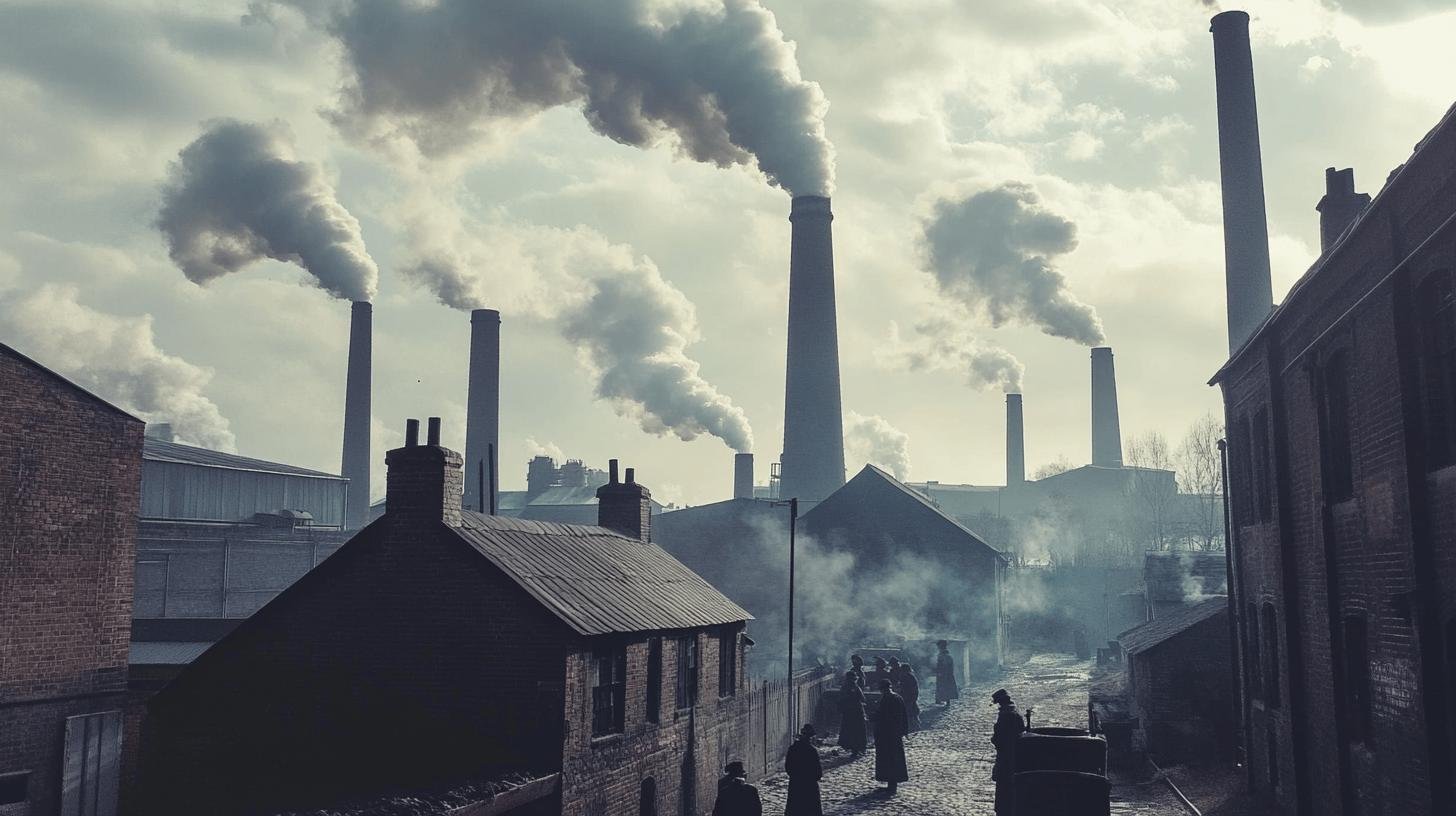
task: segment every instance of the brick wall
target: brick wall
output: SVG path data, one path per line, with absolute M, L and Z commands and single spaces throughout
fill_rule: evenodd
M 31 769 L 30 792 L 33 813 L 49 813 L 57 807 L 65 716 L 120 707 L 120 695 L 125 691 L 136 517 L 139 505 L 142 423 L 84 393 L 0 345 L 0 526 L 7 542 L 0 550 L 0 773 Z
M 1228 664 L 1230 646 L 1227 613 L 1219 613 L 1153 648 L 1131 657 L 1133 705 L 1147 738 L 1147 749 L 1160 763 L 1176 764 L 1195 759 L 1212 759 L 1227 755 L 1227 749 L 1234 737 L 1235 726 L 1228 718 L 1232 697 Z

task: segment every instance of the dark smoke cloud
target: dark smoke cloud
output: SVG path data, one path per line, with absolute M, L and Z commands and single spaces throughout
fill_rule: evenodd
M 361 0 L 339 6 L 328 25 L 343 46 L 348 79 L 335 120 L 346 130 L 366 139 L 407 139 L 428 157 L 449 153 L 550 108 L 578 104 L 593 129 L 625 145 L 650 146 L 670 135 L 689 158 L 721 166 L 755 164 L 773 183 L 795 194 L 830 194 L 833 186 L 833 152 L 822 127 L 827 104 L 818 85 L 801 78 L 793 48 L 759 0 L 701 0 L 667 3 L 642 0 L 440 0 Z
M 163 202 L 156 224 L 168 241 L 170 256 L 189 279 L 201 285 L 265 258 L 296 264 L 309 272 L 317 286 L 342 299 L 372 301 L 377 289 L 378 268 L 365 249 L 358 221 L 337 201 L 334 189 L 317 166 L 297 160 L 289 138 L 281 127 L 224 119 L 209 123 L 205 132 L 181 151 L 163 188 Z
M 1010 181 L 1000 186 L 964 197 L 941 200 L 923 223 L 922 247 L 928 270 L 934 275 L 941 293 L 987 315 L 995 327 L 1013 321 L 1035 325 L 1047 334 L 1091 346 L 1104 343 L 1103 327 L 1094 309 L 1073 296 L 1062 273 L 1053 266 L 1053 259 L 1076 248 L 1076 226 L 1070 221 L 1043 208 L 1031 186 Z
M 915 371 L 945 371 L 963 376 L 967 384 L 974 388 L 998 388 L 1006 393 L 1021 392 L 1025 366 L 1010 352 L 997 346 L 985 343 L 965 330 L 959 322 L 938 318 L 916 325 L 916 337 L 902 338 L 897 324 L 892 323 L 889 340 L 877 354 L 880 365 L 887 368 Z

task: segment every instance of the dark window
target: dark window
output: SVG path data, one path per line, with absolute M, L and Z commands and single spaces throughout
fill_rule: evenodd
M 1430 276 L 1421 286 L 1419 296 L 1421 315 L 1422 353 L 1422 376 L 1425 394 L 1425 411 L 1427 426 L 1429 464 L 1433 469 L 1456 463 L 1456 288 L 1451 271 L 1441 271 Z
M 1349 708 L 1346 719 L 1350 726 L 1352 741 L 1367 742 L 1370 736 L 1371 690 L 1369 663 L 1367 620 L 1363 615 L 1344 617 L 1344 653 L 1346 692 Z
M 0 774 L 0 805 L 23 803 L 28 802 L 28 786 L 30 771 Z
M 1254 480 L 1259 521 L 1268 522 L 1273 520 L 1273 472 L 1270 441 L 1269 412 L 1267 406 L 1262 406 L 1256 413 L 1251 430 L 1253 441 L 1254 454 L 1252 464 L 1256 471 Z
M 681 709 L 688 708 L 696 703 L 698 682 L 698 652 L 697 636 L 692 636 L 677 638 L 676 708 Z
M 736 692 L 737 670 L 737 642 L 738 636 L 736 630 L 724 631 L 719 636 L 719 652 L 718 693 L 720 697 L 733 696 Z
M 681 771 L 680 784 L 680 816 L 698 816 L 696 806 L 696 763 L 694 752 L 686 751 L 680 767 Z
M 1280 660 L 1278 630 L 1278 623 L 1274 604 L 1266 602 L 1263 607 L 1263 612 L 1261 624 L 1262 628 L 1263 651 L 1265 658 L 1263 677 L 1265 702 L 1272 707 L 1278 707 L 1281 702 L 1280 673 Z
M 647 777 L 641 781 L 639 804 L 639 816 L 657 816 L 657 791 L 654 777 Z
M 1248 603 L 1246 607 L 1245 633 L 1246 639 L 1244 655 L 1247 675 L 1248 693 L 1251 697 L 1263 698 L 1261 663 L 1261 653 L 1259 643 L 1259 621 L 1256 604 Z
M 1324 442 L 1322 456 L 1324 463 L 1325 493 L 1328 501 L 1337 503 L 1353 496 L 1353 441 L 1351 431 L 1349 354 L 1342 351 L 1333 355 L 1325 364 L 1323 374 L 1323 398 Z
M 1239 418 L 1235 426 L 1233 453 L 1236 468 L 1235 473 L 1236 482 L 1234 486 L 1235 518 L 1240 526 L 1254 523 L 1255 517 L 1254 453 L 1249 418 L 1244 416 Z
M 662 682 L 662 638 L 653 638 L 649 640 L 646 689 L 646 720 L 651 723 L 659 723 L 660 717 Z
M 1268 776 L 1271 789 L 1277 787 L 1279 783 L 1278 743 L 1276 730 L 1273 725 L 1269 725 L 1267 732 L 1266 748 L 1267 752 Z
M 624 729 L 626 670 L 626 650 L 621 644 L 595 650 L 594 655 L 595 669 L 594 676 L 595 680 L 592 690 L 592 703 L 593 707 L 592 732 L 593 736 L 621 733 Z

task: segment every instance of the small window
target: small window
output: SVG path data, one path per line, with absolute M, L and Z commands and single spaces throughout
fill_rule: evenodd
M 30 771 L 23 771 L 0 774 L 0 805 L 23 803 L 28 802 L 28 787 Z
M 639 816 L 657 816 L 657 788 L 655 778 L 647 777 L 641 781 L 639 800 Z
M 593 736 L 621 733 L 624 729 L 626 662 L 625 647 L 620 644 L 595 650 L 594 655 L 595 668 L 592 695 L 593 714 L 592 725 Z
M 1353 496 L 1353 441 L 1351 429 L 1349 356 L 1347 352 L 1341 351 L 1333 355 L 1325 364 L 1323 372 L 1322 407 L 1324 426 L 1322 457 L 1324 461 L 1325 495 L 1330 502 L 1343 501 Z
M 1350 726 L 1352 741 L 1368 743 L 1370 736 L 1371 698 L 1367 622 L 1364 615 L 1347 616 L 1343 621 L 1344 635 L 1346 692 L 1349 708 L 1346 719 Z
M 698 672 L 698 650 L 697 637 L 694 635 L 677 638 L 676 708 L 683 709 L 693 706 L 697 702 Z
M 1248 603 L 1246 607 L 1245 625 L 1244 629 L 1246 638 L 1244 654 L 1248 692 L 1252 697 L 1263 698 L 1261 663 L 1261 653 L 1259 643 L 1259 621 L 1256 604 Z
M 1243 416 L 1237 420 L 1234 431 L 1234 441 L 1232 452 L 1235 462 L 1234 513 L 1237 523 L 1241 525 L 1253 524 L 1256 518 L 1255 507 L 1255 455 L 1249 417 Z
M 729 630 L 719 634 L 719 697 L 728 697 L 736 694 L 737 672 L 737 644 L 738 634 L 736 630 Z
M 1257 496 L 1258 519 L 1262 522 L 1269 522 L 1273 520 L 1273 471 L 1270 444 L 1269 412 L 1267 406 L 1261 406 L 1256 413 L 1251 431 L 1253 436 L 1254 456 L 1251 463 L 1256 470 L 1254 483 Z
M 1426 401 L 1425 409 L 1429 464 L 1432 469 L 1456 463 L 1456 288 L 1451 271 L 1445 270 L 1433 274 L 1421 285 L 1418 299 L 1421 311 L 1421 373 Z
M 651 638 L 648 644 L 647 678 L 646 685 L 646 709 L 645 716 L 648 723 L 656 723 L 660 721 L 660 716 L 662 689 L 662 638 Z
M 1264 671 L 1265 702 L 1272 707 L 1277 707 L 1281 704 L 1280 660 L 1277 616 L 1274 604 L 1267 601 L 1263 606 L 1262 627 L 1263 652 L 1265 656 Z

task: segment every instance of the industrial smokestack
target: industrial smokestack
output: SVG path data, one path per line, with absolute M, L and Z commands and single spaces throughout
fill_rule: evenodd
M 1024 484 L 1025 480 L 1025 467 L 1023 405 L 1022 394 L 1009 392 L 1006 396 L 1006 483 L 1008 487 Z
M 734 457 L 734 470 L 733 499 L 752 499 L 754 495 L 754 466 L 752 453 L 736 453 Z
M 1327 252 L 1355 220 L 1372 198 L 1369 194 L 1355 192 L 1353 168 L 1338 169 L 1331 167 L 1325 170 L 1327 191 L 1316 207 L 1320 217 L 1321 253 Z
M 1228 335 L 1230 353 L 1241 347 L 1273 307 L 1266 210 L 1247 12 L 1228 11 L 1211 18 L 1214 47 L 1225 250 Z
M 1117 393 L 1112 349 L 1108 347 L 1096 347 L 1091 350 L 1091 423 L 1092 465 L 1102 467 L 1119 467 L 1123 466 Z
M 795 196 L 791 203 L 792 242 L 790 271 L 784 444 L 781 463 L 780 496 L 810 502 L 821 501 L 845 483 L 843 427 L 839 371 L 830 200 L 827 196 Z
M 346 492 L 346 509 L 344 522 L 346 529 L 358 529 L 366 523 L 370 500 L 370 444 L 372 365 L 372 304 L 362 301 L 352 303 L 350 337 L 347 367 L 341 474 L 350 480 Z
M 474 309 L 471 313 L 471 334 L 467 401 L 464 504 L 467 509 L 486 511 L 492 506 L 491 498 L 498 493 L 500 342 L 500 312 L 490 309 Z M 482 484 L 487 485 L 488 492 L 483 492 Z M 496 452 L 493 461 L 490 452 Z

